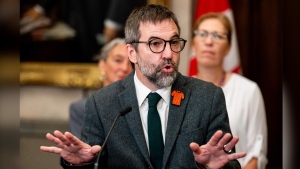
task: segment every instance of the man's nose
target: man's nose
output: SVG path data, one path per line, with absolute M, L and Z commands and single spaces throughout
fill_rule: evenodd
M 168 42 L 167 44 L 166 42 L 166 46 L 163 52 L 163 57 L 166 58 L 171 58 L 173 53 L 172 48 L 171 50 L 171 46 L 170 43 L 172 42 Z

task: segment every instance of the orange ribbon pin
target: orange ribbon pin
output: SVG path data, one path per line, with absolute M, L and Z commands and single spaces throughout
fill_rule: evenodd
M 174 90 L 171 94 L 171 96 L 173 96 L 172 104 L 178 106 L 180 106 L 182 98 L 183 100 L 184 98 L 184 93 L 182 93 L 182 92 L 178 90 Z

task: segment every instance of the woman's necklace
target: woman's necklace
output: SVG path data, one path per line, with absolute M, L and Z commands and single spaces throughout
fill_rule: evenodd
M 219 85 L 221 88 L 224 84 L 225 78 L 226 77 L 226 73 L 227 72 L 223 71 L 222 76 L 220 80 Z

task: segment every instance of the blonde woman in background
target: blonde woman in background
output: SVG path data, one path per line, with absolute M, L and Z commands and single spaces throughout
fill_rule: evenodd
M 117 38 L 107 44 L 103 47 L 100 54 L 95 58 L 99 61 L 98 64 L 100 75 L 100 79 L 102 82 L 102 88 L 118 80 L 125 78 L 128 74 L 132 72 L 133 69 L 128 57 L 126 47 L 125 39 Z M 84 98 L 75 102 L 70 105 L 69 113 L 70 120 L 69 122 L 71 133 L 75 135 L 76 137 L 81 138 L 81 130 L 84 116 L 85 104 L 88 98 Z
M 207 13 L 199 18 L 195 23 L 193 29 L 194 31 L 192 43 L 192 50 L 196 56 L 198 66 L 197 69 L 198 71 L 195 77 L 213 83 L 218 86 L 222 87 L 225 96 L 227 109 L 232 133 L 240 138 L 240 140 L 236 146 L 236 152 L 245 152 L 248 154 L 243 158 L 238 159 L 243 169 L 265 169 L 267 162 L 267 128 L 265 108 L 263 98 L 260 89 L 256 83 L 238 74 L 227 72 L 223 69 L 223 62 L 231 47 L 231 27 L 230 22 L 226 16 L 221 13 Z

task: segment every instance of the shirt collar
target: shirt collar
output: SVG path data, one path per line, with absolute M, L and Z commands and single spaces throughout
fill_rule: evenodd
M 137 77 L 136 72 L 134 75 L 134 81 L 136 89 L 136 91 L 138 102 L 139 107 L 141 106 L 148 95 L 151 91 L 151 90 L 142 84 Z M 165 102 L 165 103 L 169 104 L 170 97 L 171 93 L 171 86 L 164 88 L 156 90 L 158 91 L 154 91 L 152 92 L 157 92 L 163 99 Z

